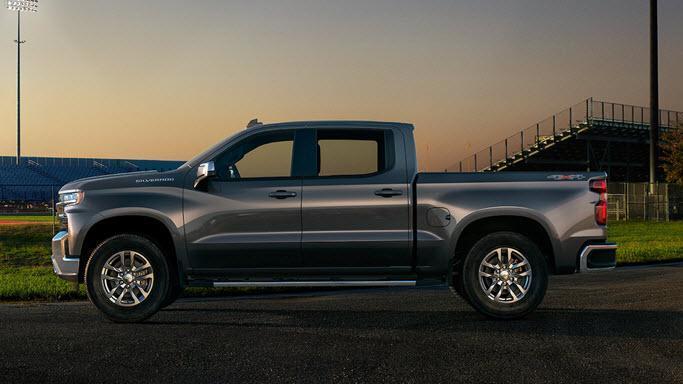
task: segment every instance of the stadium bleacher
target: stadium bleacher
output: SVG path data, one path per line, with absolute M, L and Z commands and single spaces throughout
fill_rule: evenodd
M 176 168 L 181 165 L 183 161 L 145 160 L 114 159 L 74 158 L 36 157 L 22 157 L 20 164 L 16 164 L 16 158 L 12 156 L 0 156 L 0 202 L 49 202 L 56 197 L 58 190 L 65 184 L 71 181 L 87 177 L 144 170 L 167 170 Z
M 472 172 L 526 171 L 563 172 L 606 171 L 610 181 L 625 182 L 647 182 L 649 174 L 649 108 L 594 100 L 589 98 L 479 151 L 447 168 L 447 171 Z M 664 110 L 660 110 L 659 117 L 660 132 L 683 127 L 683 112 Z M 664 181 L 664 174 L 659 172 L 658 177 L 660 182 Z

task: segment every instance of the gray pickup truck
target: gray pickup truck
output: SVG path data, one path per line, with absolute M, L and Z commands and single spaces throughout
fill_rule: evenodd
M 549 275 L 610 269 L 615 266 L 616 245 L 606 242 L 607 186 L 605 173 L 418 173 L 412 124 L 356 121 L 313 121 L 262 125 L 257 123 L 223 141 L 171 172 L 139 172 L 81 179 L 65 185 L 59 193 L 58 214 L 64 227 L 52 240 L 54 272 L 63 279 L 85 283 L 90 300 L 110 319 L 119 322 L 142 321 L 174 301 L 185 287 L 356 287 L 447 285 L 481 313 L 496 318 L 517 318 L 532 312 L 544 298 Z

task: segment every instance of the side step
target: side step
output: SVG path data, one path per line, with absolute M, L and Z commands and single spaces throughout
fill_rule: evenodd
M 212 283 L 213 287 L 368 287 L 401 286 L 416 286 L 416 280 L 370 280 L 366 281 L 215 281 Z

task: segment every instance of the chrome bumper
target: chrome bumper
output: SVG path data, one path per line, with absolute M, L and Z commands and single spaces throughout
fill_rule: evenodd
M 600 244 L 590 244 L 585 246 L 582 250 L 579 256 L 579 272 L 587 272 L 611 270 L 616 266 L 616 253 L 617 245 L 613 243 L 604 243 Z
M 69 257 L 68 248 L 68 231 L 60 231 L 52 238 L 52 257 L 51 255 L 54 273 L 59 277 L 65 280 L 72 281 L 78 281 L 79 263 L 80 259 L 77 257 Z

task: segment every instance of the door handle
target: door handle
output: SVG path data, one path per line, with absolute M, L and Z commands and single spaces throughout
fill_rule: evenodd
M 269 193 L 269 197 L 279 199 L 284 199 L 297 196 L 297 193 L 284 190 L 277 190 L 277 191 Z
M 402 195 L 402 191 L 389 188 L 383 188 L 385 189 L 378 190 L 374 192 L 375 195 L 387 198 L 389 198 L 393 196 L 397 196 Z

